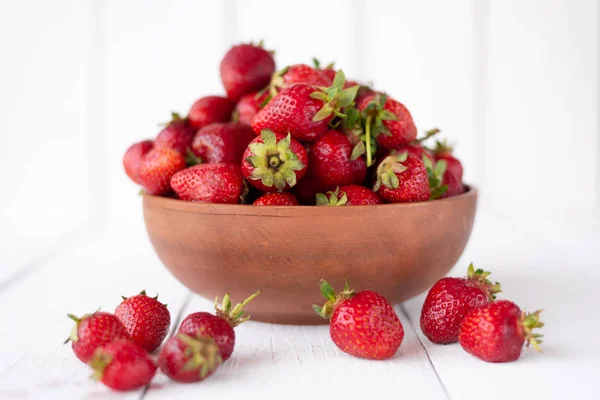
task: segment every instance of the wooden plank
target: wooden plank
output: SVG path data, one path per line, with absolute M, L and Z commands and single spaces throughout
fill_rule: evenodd
M 404 393 L 418 393 L 419 399 L 439 399 L 446 398 L 443 388 L 440 384 L 415 333 L 406 316 L 398 310 L 405 329 L 405 338 L 398 353 L 388 361 L 370 361 L 351 357 L 338 350 L 329 337 L 328 326 L 291 326 L 249 322 L 236 328 L 236 347 L 233 356 L 210 378 L 200 384 L 179 384 L 171 382 L 164 374 L 157 377 L 146 394 L 144 399 L 160 399 L 164 398 L 195 399 L 199 393 L 206 397 L 232 398 L 242 395 L 246 399 L 291 398 L 325 397 L 330 398 L 355 398 L 382 395 L 401 388 Z M 183 314 L 204 310 L 212 311 L 212 303 L 197 296 L 188 305 Z

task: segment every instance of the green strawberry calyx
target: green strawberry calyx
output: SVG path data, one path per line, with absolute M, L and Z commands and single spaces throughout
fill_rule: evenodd
M 313 305 L 313 310 L 320 316 L 325 319 L 330 319 L 336 307 L 344 301 L 354 297 L 355 293 L 350 287 L 347 281 L 345 281 L 345 285 L 343 290 L 337 294 L 329 283 L 322 279 L 320 280 L 320 290 L 323 297 L 327 300 L 322 307 L 318 305 Z
M 83 316 L 79 317 L 73 314 L 67 314 L 67 317 L 75 322 L 75 324 L 72 329 L 70 333 L 68 338 L 64 341 L 64 345 L 65 344 L 71 341 L 75 343 L 79 340 L 78 335 L 78 328 L 80 323 L 84 320 L 93 316 L 99 311 L 100 311 L 100 307 L 98 310 L 93 313 L 84 314 Z
M 434 200 L 440 198 L 448 189 L 447 185 L 442 185 L 443 177 L 447 167 L 447 164 L 445 160 L 439 160 L 434 164 L 428 156 L 423 153 L 422 159 L 427 171 L 429 183 L 430 191 L 430 200 Z
M 146 290 L 144 289 L 138 294 L 131 297 L 142 296 L 151 297 L 149 296 L 148 296 Z M 122 295 L 121 296 L 121 297 L 123 300 L 124 301 L 128 299 L 129 298 Z M 157 294 L 151 299 L 158 300 L 158 294 Z M 167 307 L 167 304 L 161 303 L 163 306 Z
M 335 75 L 332 86 L 327 88 L 320 88 L 311 94 L 311 98 L 321 100 L 324 104 L 314 116 L 311 122 L 316 122 L 321 121 L 333 115 L 343 118 L 348 116 L 341 111 L 346 108 L 352 105 L 359 89 L 360 85 L 344 88 L 346 79 L 343 70 L 338 70 Z
M 526 342 L 526 346 L 532 345 L 536 351 L 541 351 L 539 345 L 543 342 L 540 338 L 544 335 L 537 333 L 533 332 L 533 329 L 544 327 L 544 323 L 540 321 L 539 315 L 544 310 L 536 310 L 535 312 L 531 313 L 522 312 L 520 322 Z
M 373 187 L 373 191 L 378 191 L 381 187 L 383 185 L 391 190 L 398 189 L 400 182 L 398 177 L 396 174 L 402 173 L 408 169 L 403 163 L 408 159 L 408 152 L 405 151 L 400 153 L 393 153 L 384 159 L 377 168 L 376 175 L 376 181 Z
M 367 160 L 367 167 L 371 166 L 374 162 L 373 157 L 374 152 L 371 147 L 371 141 L 377 138 L 381 134 L 388 136 L 391 134 L 384 122 L 397 120 L 398 118 L 395 114 L 385 109 L 385 105 L 387 101 L 387 95 L 385 94 L 378 94 L 368 103 L 367 107 L 363 110 L 362 115 L 364 122 L 365 140 Z
M 342 206 L 346 205 L 348 200 L 345 192 L 340 192 L 339 187 L 336 187 L 335 191 L 327 191 L 325 194 L 321 193 L 316 194 L 316 206 Z
M 192 337 L 182 333 L 178 333 L 177 338 L 185 344 L 184 355 L 187 359 L 187 360 L 182 369 L 184 371 L 190 371 L 199 369 L 200 378 L 204 378 L 216 369 L 223 361 L 221 356 L 219 347 L 211 337 L 203 336 Z
M 435 146 L 432 150 L 436 157 L 440 157 L 452 155 L 454 146 L 449 144 L 446 138 L 442 140 L 436 140 L 436 142 Z
M 432 137 L 438 134 L 441 130 L 437 128 L 433 128 L 424 132 L 424 136 L 413 141 L 412 144 L 420 144 L 426 141 Z
M 263 143 L 253 143 L 248 146 L 252 154 L 245 160 L 253 167 L 253 169 L 248 179 L 260 180 L 264 186 L 271 187 L 275 186 L 278 191 L 282 191 L 286 187 L 286 183 L 291 187 L 296 186 L 297 180 L 295 171 L 300 171 L 306 167 L 298 158 L 296 154 L 290 148 L 291 138 L 289 134 L 278 142 L 274 133 L 269 130 L 262 130 L 261 135 Z
M 489 301 L 496 299 L 496 294 L 502 292 L 501 285 L 497 282 L 493 282 L 486 278 L 492 273 L 479 268 L 475 270 L 473 263 L 471 263 L 468 268 L 467 273 L 467 279 L 478 284 L 483 290 L 487 293 Z
M 244 315 L 245 313 L 244 307 L 251 301 L 261 293 L 261 290 L 258 290 L 243 301 L 239 303 L 232 307 L 229 292 L 224 296 L 220 308 L 218 302 L 219 297 L 217 296 L 215 300 L 215 307 L 216 315 L 224 319 L 228 322 L 234 327 L 250 319 L 252 315 Z
M 91 377 L 94 380 L 99 381 L 103 378 L 104 372 L 109 365 L 112 361 L 114 357 L 110 353 L 105 352 L 103 348 L 98 348 L 94 353 L 93 357 L 88 363 L 93 371 Z

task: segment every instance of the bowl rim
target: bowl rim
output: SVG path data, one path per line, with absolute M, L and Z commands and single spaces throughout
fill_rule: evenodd
M 278 216 L 282 214 L 296 214 L 300 213 L 313 215 L 337 213 L 362 213 L 368 210 L 375 211 L 385 208 L 387 212 L 404 210 L 413 212 L 418 211 L 429 211 L 437 206 L 443 206 L 478 198 L 478 188 L 472 185 L 465 185 L 465 192 L 456 196 L 430 201 L 399 203 L 391 203 L 376 205 L 365 205 L 345 207 L 325 207 L 300 205 L 296 206 L 254 206 L 250 204 L 232 204 L 212 203 L 194 202 L 149 194 L 143 191 L 142 195 L 144 202 L 144 207 L 160 208 L 186 212 L 212 214 L 222 214 Z

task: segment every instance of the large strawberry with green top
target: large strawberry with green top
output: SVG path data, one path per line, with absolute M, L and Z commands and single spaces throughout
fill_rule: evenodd
M 428 201 L 431 193 L 428 173 L 423 161 L 417 157 L 405 151 L 401 153 L 393 153 L 384 159 L 377 168 L 376 179 L 373 190 L 381 196 L 386 202 L 393 203 L 421 201 Z
M 255 137 L 254 133 L 249 126 L 241 123 L 214 123 L 206 126 L 198 130 L 193 139 L 191 149 L 194 155 L 203 162 L 211 164 L 218 163 L 233 163 L 237 164 L 241 163 L 243 154 L 247 146 Z
M 155 195 L 163 195 L 168 193 L 172 190 L 169 184 L 172 175 L 186 167 L 186 162 L 183 156 L 176 150 L 169 148 L 152 148 L 143 158 L 138 170 L 138 180 L 146 192 Z
M 291 135 L 276 134 L 269 130 L 263 130 L 248 146 L 244 154 L 242 164 L 242 173 L 251 185 L 264 192 L 279 192 L 287 190 L 296 185 L 299 180 L 303 178 L 307 168 L 308 162 L 307 154 L 304 146 L 289 136 Z
M 239 100 L 243 95 L 260 90 L 269 84 L 271 77 L 275 70 L 275 62 L 271 53 L 263 48 L 262 42 L 257 45 L 249 44 L 242 44 L 234 46 L 226 53 L 221 62 L 220 67 L 220 73 L 223 85 L 227 93 L 228 98 L 234 101 Z
M 282 90 L 256 115 L 252 123 L 253 130 L 258 134 L 266 129 L 284 135 L 289 133 L 293 139 L 306 142 L 316 140 L 328 130 L 328 125 L 336 115 L 342 117 L 346 115 L 342 113 L 344 108 L 351 105 L 359 86 L 344 89 L 345 77 L 341 69 L 337 74 L 332 87 L 322 88 L 304 84 L 295 84 Z
M 338 131 L 332 130 L 328 130 L 325 134 L 310 145 L 309 159 L 310 167 L 316 178 L 323 186 L 330 188 L 345 185 L 362 183 L 365 179 L 367 170 L 364 157 L 361 152 L 354 151 L 355 148 L 344 134 Z
M 172 113 L 172 120 L 167 123 L 166 125 L 157 136 L 154 142 L 154 147 L 159 148 L 168 148 L 173 149 L 185 156 L 190 148 L 195 131 L 191 126 L 188 119 L 181 118 L 180 114 Z

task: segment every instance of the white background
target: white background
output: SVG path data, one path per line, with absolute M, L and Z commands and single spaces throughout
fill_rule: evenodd
M 311 60 L 315 55 L 325 63 L 333 61 L 350 77 L 373 83 L 407 105 L 421 131 L 437 125 L 456 144 L 456 152 L 465 165 L 465 180 L 481 189 L 478 224 L 487 228 L 476 230 L 481 258 L 487 255 L 496 268 L 533 265 L 558 276 L 581 274 L 581 281 L 600 267 L 600 21 L 600 3 L 593 0 L 474 0 L 380 1 L 305 0 L 301 2 L 267 1 L 206 1 L 92 0 L 18 1 L 0 0 L 0 179 L 0 296 L 56 260 L 63 251 L 78 249 L 88 236 L 117 230 L 131 233 L 120 245 L 126 247 L 128 241 L 145 243 L 144 251 L 151 252 L 145 240 L 138 189 L 125 177 L 120 158 L 131 143 L 154 136 L 173 110 L 185 113 L 196 97 L 223 92 L 218 73 L 219 59 L 233 43 L 264 39 L 266 48 L 275 50 L 278 67 Z M 49 274 L 43 283 L 45 291 L 74 275 L 67 268 L 61 275 Z M 110 246 L 99 250 L 116 265 L 126 264 Z M 502 221 L 502 235 L 495 231 L 496 221 Z M 76 298 L 79 302 L 97 304 L 95 300 Z M 98 254 L 87 254 L 82 259 L 94 259 Z

